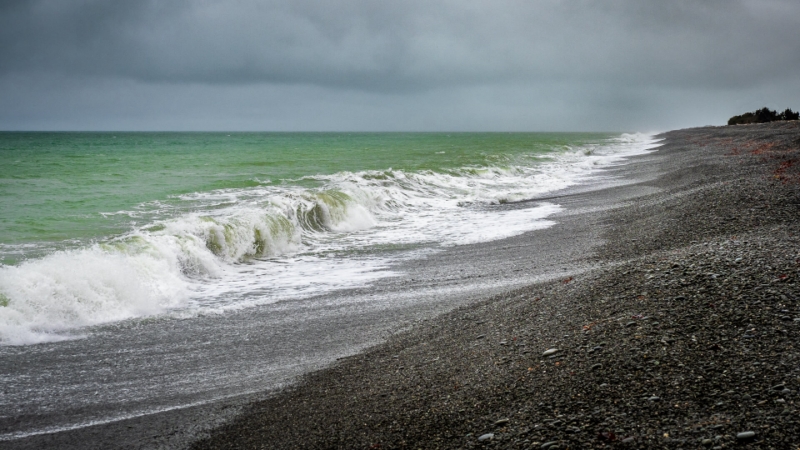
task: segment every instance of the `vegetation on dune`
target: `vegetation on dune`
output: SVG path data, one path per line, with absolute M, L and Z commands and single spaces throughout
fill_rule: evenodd
M 728 121 L 728 125 L 748 124 L 757 123 L 763 123 L 782 120 L 796 120 L 800 119 L 800 113 L 795 112 L 788 108 L 782 113 L 764 107 L 758 110 L 731 117 Z

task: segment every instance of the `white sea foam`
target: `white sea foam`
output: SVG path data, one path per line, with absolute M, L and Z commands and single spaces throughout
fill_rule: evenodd
M 84 250 L 59 252 L 41 259 L 29 261 L 16 266 L 0 267 L 0 284 L 6 306 L 0 308 L 0 336 L 6 344 L 34 343 L 62 338 L 57 332 L 77 327 L 102 323 L 155 314 L 180 305 L 187 297 L 186 284 L 177 267 L 176 262 L 166 251 L 159 254 L 141 252 L 133 255 L 106 250 L 97 245 Z
M 571 149 L 545 157 L 529 157 L 488 167 L 464 167 L 446 172 L 383 170 L 309 177 L 322 186 L 313 190 L 297 184 L 271 185 L 188 194 L 179 199 L 194 205 L 194 211 L 155 221 L 122 236 L 76 250 L 62 251 L 12 266 L 0 266 L 0 342 L 13 345 L 63 339 L 65 330 L 152 315 L 211 313 L 320 293 L 333 289 L 365 285 L 378 278 L 393 275 L 389 267 L 394 260 L 412 255 L 402 248 L 435 248 L 496 240 L 554 224 L 545 218 L 560 210 L 560 206 L 548 203 L 515 207 L 491 206 L 528 199 L 582 182 L 598 174 L 598 168 L 618 163 L 625 157 L 647 151 L 655 143 L 648 135 L 623 135 L 607 145 Z

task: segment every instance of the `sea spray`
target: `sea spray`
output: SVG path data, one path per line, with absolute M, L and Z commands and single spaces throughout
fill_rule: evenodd
M 0 286 L 6 305 L 0 309 L 0 336 L 6 344 L 32 343 L 60 338 L 57 332 L 83 326 L 92 325 L 157 314 L 184 303 L 188 293 L 176 259 L 163 252 L 151 253 L 143 251 L 127 254 L 108 250 L 99 244 L 83 250 L 59 252 L 41 259 L 24 262 L 18 266 L 0 266 Z

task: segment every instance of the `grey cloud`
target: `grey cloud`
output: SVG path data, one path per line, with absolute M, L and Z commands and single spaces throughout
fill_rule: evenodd
M 104 0 L 7 0 L 0 3 L 0 129 L 169 129 L 526 130 L 625 130 L 719 123 L 733 114 L 763 106 L 797 109 L 800 96 L 800 3 L 794 0 L 538 0 L 415 0 L 393 1 L 339 0 L 322 2 L 309 0 L 150 0 L 113 2 Z
M 577 83 L 565 81 L 536 84 L 487 84 L 445 88 L 415 93 L 386 93 L 344 90 L 310 85 L 243 84 L 233 85 L 150 83 L 133 80 L 94 78 L 67 79 L 50 75 L 31 76 L 0 83 L 0 129 L 57 130 L 116 130 L 336 131 L 654 131 L 708 124 L 722 124 L 729 116 L 767 104 L 774 108 L 798 107 L 786 101 L 787 97 L 800 98 L 800 80 L 790 84 L 731 91 L 673 88 L 631 88 L 622 90 L 609 83 Z
M 36 70 L 83 75 L 120 77 L 151 82 L 232 84 L 251 83 L 302 83 L 384 92 L 402 91 L 491 82 L 521 82 L 545 79 L 612 80 L 642 85 L 745 86 L 760 80 L 787 78 L 797 68 L 800 51 L 800 4 L 792 2 L 703 1 L 651 2 L 614 0 L 605 2 L 587 1 L 438 1 L 377 2 L 357 0 L 332 2 L 296 1 L 111 2 L 84 0 L 41 1 L 16 2 L 2 13 L 1 70 L 6 73 Z

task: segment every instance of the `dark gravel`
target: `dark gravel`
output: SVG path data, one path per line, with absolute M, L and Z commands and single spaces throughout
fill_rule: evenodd
M 645 164 L 657 164 L 662 176 L 639 185 L 650 193 L 602 212 L 604 243 L 586 258 L 600 267 L 546 283 L 536 284 L 453 311 L 396 336 L 387 343 L 308 376 L 293 388 L 250 407 L 247 411 L 192 448 L 332 448 L 355 449 L 423 448 L 728 448 L 732 447 L 794 449 L 800 445 L 800 351 L 800 214 L 800 124 L 792 122 L 673 131 L 665 134 L 665 145 Z

